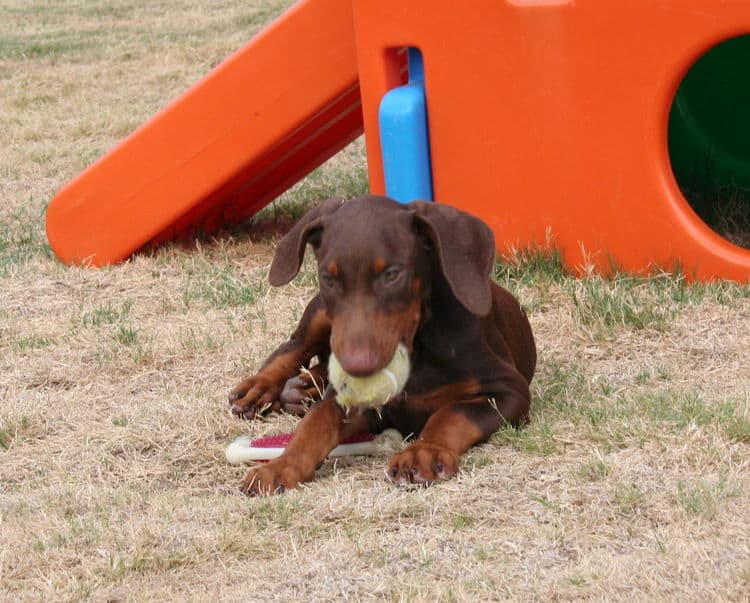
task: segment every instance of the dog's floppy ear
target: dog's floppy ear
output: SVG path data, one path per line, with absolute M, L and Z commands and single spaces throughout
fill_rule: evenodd
M 338 209 L 344 202 L 344 198 L 336 197 L 328 199 L 321 204 L 308 211 L 278 243 L 269 273 L 269 280 L 272 286 L 280 286 L 288 283 L 295 277 L 299 270 L 304 256 L 306 246 L 308 242 L 318 246 L 323 229 L 323 219 Z
M 495 246 L 493 233 L 486 224 L 474 216 L 449 206 L 432 202 L 416 201 L 411 203 L 418 227 L 427 235 L 436 251 L 440 268 L 456 298 L 472 313 L 482 316 L 489 314 L 492 303 L 492 292 L 488 281 L 494 262 Z

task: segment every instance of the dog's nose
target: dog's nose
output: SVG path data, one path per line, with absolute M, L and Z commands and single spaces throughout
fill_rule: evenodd
M 344 351 L 338 359 L 344 371 L 350 375 L 357 377 L 364 377 L 372 375 L 381 368 L 379 356 L 376 351 L 366 347 L 355 347 Z

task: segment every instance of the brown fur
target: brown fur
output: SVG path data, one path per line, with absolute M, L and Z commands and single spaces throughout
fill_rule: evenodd
M 405 344 L 411 355 L 412 371 L 404 391 L 381 409 L 344 412 L 335 401 L 335 392 L 330 386 L 303 418 L 284 455 L 261 468 L 251 469 L 241 487 L 247 494 L 267 494 L 294 487 L 313 478 L 316 468 L 340 441 L 358 433 L 396 427 L 401 433 L 419 435 L 415 442 L 392 459 L 387 473 L 393 482 L 428 484 L 451 476 L 458 470 L 458 458 L 472 445 L 484 441 L 503 424 L 518 425 L 527 420 L 530 402 L 529 387 L 537 355 L 530 325 L 516 299 L 489 279 L 494 257 L 494 241 L 490 229 L 477 218 L 447 206 L 424 202 L 400 204 L 383 197 L 368 196 L 350 201 L 331 199 L 307 213 L 278 245 L 269 276 L 272 285 L 283 285 L 297 274 L 307 243 L 311 244 L 318 260 L 320 291 L 309 304 L 294 334 L 263 365 L 257 375 L 242 382 L 229 394 L 233 412 L 249 419 L 266 410 L 304 411 L 301 399 L 312 390 L 311 374 L 298 372 L 317 356 L 316 376 L 324 381 L 328 357 L 333 350 L 347 373 L 364 376 L 377 372 L 390 361 L 399 342 Z

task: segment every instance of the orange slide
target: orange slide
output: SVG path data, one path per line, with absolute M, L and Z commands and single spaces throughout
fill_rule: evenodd
M 164 240 L 189 230 L 210 230 L 222 223 L 247 218 L 361 134 L 363 129 L 351 0 L 303 0 L 167 107 L 68 184 L 52 200 L 47 211 L 47 234 L 53 250 L 64 263 L 99 266 L 124 260 L 148 243 Z

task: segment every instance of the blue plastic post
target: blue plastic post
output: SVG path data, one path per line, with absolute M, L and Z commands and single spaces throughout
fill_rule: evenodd
M 408 48 L 409 80 L 407 84 L 393 89 L 384 95 L 379 108 L 379 123 L 386 192 L 388 196 L 398 201 L 406 203 L 416 199 L 433 200 L 431 168 L 427 119 L 423 61 L 421 53 L 418 48 Z

